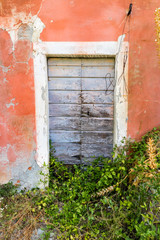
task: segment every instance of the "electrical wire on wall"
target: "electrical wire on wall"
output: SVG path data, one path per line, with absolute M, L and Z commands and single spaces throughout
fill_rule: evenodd
M 128 48 L 127 48 L 124 54 L 123 61 L 123 68 L 122 72 L 117 81 L 117 82 L 112 81 L 111 78 L 111 74 L 109 73 L 107 73 L 105 77 L 106 85 L 106 95 L 110 93 L 109 92 L 110 90 L 115 88 L 116 84 L 120 84 L 122 80 L 124 84 L 122 85 L 124 86 L 123 93 L 124 95 L 128 93 L 127 83 L 125 78 L 125 74 L 126 66 L 128 59 Z M 128 22 L 128 28 L 127 39 L 128 37 L 127 41 L 130 42 L 130 20 L 132 12 L 133 6 L 132 0 L 131 3 L 129 5 L 128 11 L 125 17 L 122 22 L 124 22 L 124 26 L 123 27 L 120 41 L 118 50 L 117 55 L 121 52 L 122 44 L 123 44 L 124 36 L 127 24 Z
M 127 39 L 129 43 L 130 41 L 130 20 L 132 12 L 133 4 L 131 0 L 131 3 L 130 3 L 128 11 L 125 17 L 123 30 L 122 33 L 121 41 L 120 42 L 118 52 L 117 54 L 119 54 L 121 50 L 123 42 L 123 37 L 125 33 L 125 30 L 128 22 L 128 28 Z M 128 89 L 126 80 L 125 75 L 126 66 L 128 59 L 128 48 L 127 48 L 124 54 L 123 59 L 123 69 L 121 74 L 118 79 L 116 84 L 120 84 L 121 81 L 123 81 L 124 85 L 123 83 L 124 88 L 123 91 L 123 95 L 128 94 Z

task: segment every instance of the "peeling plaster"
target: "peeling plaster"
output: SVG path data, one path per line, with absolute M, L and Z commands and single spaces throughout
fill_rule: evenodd
M 32 41 L 33 32 L 33 28 L 26 24 L 21 24 L 18 30 L 18 39 L 20 40 L 23 39 L 21 40 L 26 39 Z
M 8 83 L 8 81 L 5 77 L 3 80 L 4 83 Z
M 0 159 L 1 163 L 0 176 L 0 183 L 7 183 L 9 180 L 16 184 L 21 184 L 23 188 L 30 188 L 38 186 L 41 177 L 40 173 L 41 169 L 36 161 L 36 142 L 34 138 L 35 128 L 30 136 L 28 128 L 33 124 L 34 128 L 34 121 L 29 122 L 26 127 L 23 122 L 20 121 L 22 112 L 24 111 L 16 109 L 15 115 L 9 115 L 7 120 L 2 118 L 1 127 L 4 125 L 6 136 L 3 131 L 0 134 L 8 144 L 4 147 L 0 147 Z M 8 56 L 12 56 L 12 62 L 6 63 L 10 66 L 0 66 L 4 75 L 2 82 L 6 93 L 6 99 L 3 106 L 14 111 L 18 104 L 22 106 L 23 102 L 20 104 L 17 102 L 15 97 L 8 99 L 11 96 L 17 96 L 12 92 L 16 93 L 15 87 L 10 87 L 9 84 L 18 84 L 19 80 L 25 81 L 25 76 L 33 72 L 29 69 L 32 67 L 30 58 L 32 58 L 32 42 L 40 42 L 40 35 L 45 26 L 39 18 L 37 14 L 36 15 L 28 14 L 24 12 L 17 12 L 16 8 L 13 7 L 11 16 L 0 17 L 0 29 L 6 31 L 10 36 L 12 44 L 10 44 L 10 52 Z M 25 83 L 32 91 L 30 94 L 26 87 L 24 90 L 24 96 L 19 94 L 20 99 L 24 99 L 33 95 L 34 94 L 32 85 L 30 86 Z M 17 78 L 16 83 L 12 83 L 13 80 L 8 71 L 17 71 Z M 26 112 L 26 119 L 32 118 L 32 110 L 29 106 Z M 16 85 L 17 91 L 22 88 L 23 82 L 20 87 Z M 23 53 L 23 46 L 26 42 L 26 48 Z M 0 6 L 0 12 L 2 12 L 2 3 Z M 31 81 L 32 75 L 27 78 Z M 26 146 L 23 141 L 25 137 Z M 7 114 L 11 113 L 6 110 Z M 15 137 L 11 137 L 14 133 Z M 9 47 L 5 49 L 8 51 Z M 26 65 L 22 65 L 23 62 Z M 34 120 L 34 114 L 32 119 Z
M 28 26 L 28 38 L 33 42 L 39 41 L 40 39 L 40 35 L 43 30 L 45 27 L 44 23 L 41 20 L 37 15 L 32 16 L 30 12 L 29 16 L 24 13 L 17 13 L 15 14 L 13 9 L 13 16 L 3 18 L 3 19 L 0 24 L 0 28 L 7 31 L 9 33 L 12 40 L 13 44 L 19 39 L 24 39 L 24 38 L 21 33 L 20 35 L 21 28 L 23 25 L 27 25 Z M 19 37 L 17 36 L 21 35 L 21 37 Z M 30 33 L 31 36 L 29 36 Z
M 20 155 L 16 158 L 16 161 L 9 161 L 8 156 L 8 155 L 13 153 L 15 152 L 14 148 L 11 144 L 7 144 L 7 146 L 5 147 L 0 147 L 0 152 L 1 168 L 0 183 L 3 184 L 7 183 L 8 181 L 12 181 L 14 185 L 15 184 L 19 184 L 20 189 L 25 187 L 28 188 L 26 189 L 35 187 L 35 186 L 43 188 L 42 184 L 40 180 L 42 180 L 43 182 L 44 177 L 39 173 L 43 170 L 38 165 L 35 160 L 36 151 L 34 150 L 31 154 L 28 162 L 26 159 L 24 152 L 18 154 Z M 7 166 L 10 165 L 11 169 Z
M 6 104 L 7 109 L 8 108 L 13 107 L 14 110 L 14 107 L 18 105 L 20 103 L 13 103 L 15 102 L 15 98 L 14 98 L 12 99 L 11 99 L 9 104 Z
M 32 160 L 29 165 L 29 168 L 27 164 L 25 171 L 24 169 L 23 172 L 21 169 L 21 172 L 17 166 L 16 169 L 13 179 L 12 177 L 12 182 L 15 184 L 19 183 L 21 185 L 20 188 L 20 189 L 25 188 L 32 188 L 36 186 L 39 187 L 41 187 L 41 179 L 43 182 L 43 178 L 44 178 L 40 173 L 42 170 L 38 165 L 35 160 Z M 35 154 L 34 151 L 33 154 Z M 30 158 L 33 159 L 33 157 Z
M 8 70 L 9 72 L 12 66 L 11 65 L 7 67 L 1 66 L 0 66 L 5 74 L 6 72 L 7 74 Z

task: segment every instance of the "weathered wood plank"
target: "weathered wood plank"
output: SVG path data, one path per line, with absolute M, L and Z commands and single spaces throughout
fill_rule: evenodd
M 48 76 L 51 77 L 81 77 L 81 66 L 50 66 L 48 69 Z
M 62 157 L 64 158 L 62 159 L 73 157 L 78 158 L 80 161 L 81 149 L 81 145 L 78 143 L 54 143 L 53 146 L 55 150 L 54 156 L 59 158 Z
M 81 122 L 81 121 L 80 117 L 50 117 L 49 121 L 50 129 L 51 130 L 65 130 L 69 131 L 80 130 Z
M 92 104 L 93 103 L 99 103 L 97 104 L 106 103 L 113 103 L 113 97 L 114 99 L 113 92 L 114 91 L 110 91 L 106 93 L 105 91 L 83 91 L 82 94 L 82 103 Z
M 79 129 L 86 131 L 94 131 L 96 128 L 96 131 L 113 131 L 113 120 L 110 120 L 102 118 L 88 118 L 84 117 L 80 118 L 76 117 L 50 117 L 49 121 L 50 129 L 51 130 L 65 130 L 69 131 L 74 130 L 81 130 Z
M 108 117 L 112 118 L 113 116 L 113 105 L 101 104 L 86 104 L 82 105 L 82 116 L 85 117 L 89 117 L 87 116 L 94 117 Z
M 50 138 L 53 143 L 57 142 L 58 143 L 68 142 L 69 143 L 73 142 L 77 143 L 75 142 L 79 143 L 80 141 L 80 132 L 78 131 L 51 131 L 50 129 Z
M 56 117 L 73 117 L 71 116 L 80 117 L 81 115 L 81 105 L 73 104 L 49 104 L 49 114 L 51 118 L 51 116 Z
M 114 58 L 48 58 L 48 66 L 52 65 L 56 66 L 57 65 L 81 65 L 81 64 L 85 66 L 86 65 L 96 65 L 94 66 L 100 65 L 107 66 L 105 65 L 110 66 L 108 65 L 114 66 Z
M 95 118 L 87 117 L 89 118 L 85 117 L 87 118 L 82 117 L 81 120 L 81 130 L 88 131 L 113 131 L 113 120 L 109 120 L 104 118 Z
M 53 143 L 58 142 L 78 142 L 79 144 L 80 140 L 81 140 L 82 143 L 100 143 L 113 144 L 113 135 L 112 133 L 104 132 L 92 132 L 84 131 L 80 133 L 79 131 L 53 131 L 55 132 L 50 131 L 50 138 Z M 82 138 L 83 139 L 80 139 L 80 134 Z
M 106 89 L 110 90 L 114 90 L 114 87 L 113 87 L 115 79 L 113 78 L 108 78 L 108 76 L 105 80 L 105 78 L 82 78 L 82 90 L 90 90 L 94 91 L 103 90 L 105 91 Z M 49 87 L 49 91 L 52 90 L 81 90 L 81 79 L 79 78 L 49 78 L 48 87 Z
M 103 104 L 83 104 L 82 107 L 82 116 L 85 117 L 89 116 L 92 117 L 113 117 L 113 105 Z M 58 117 L 65 116 L 76 116 L 76 117 L 81 115 L 81 105 L 79 104 L 54 104 L 50 103 L 49 106 L 49 115 L 52 116 L 60 116 Z
M 76 90 L 81 90 L 81 78 L 49 78 L 48 87 L 50 92 L 50 90 L 73 90 L 75 91 Z
M 95 66 L 91 67 L 88 67 L 82 66 L 82 75 L 80 76 L 85 77 L 89 77 L 87 78 L 96 77 L 107 77 L 108 74 L 110 74 L 110 77 L 114 78 L 114 66 L 107 66 L 101 67 L 103 66 L 93 67 Z
M 49 91 L 49 103 L 64 104 L 62 103 L 69 104 L 69 103 L 80 104 L 81 102 L 81 97 L 80 99 L 81 92 L 79 91 Z
M 78 143 L 53 143 L 53 147 L 55 151 L 54 153 L 53 151 L 54 156 L 60 161 L 64 162 L 66 164 L 80 164 L 81 150 L 81 145 Z
M 98 157 L 100 156 L 109 157 L 113 149 L 113 145 L 101 144 L 97 143 L 95 144 L 82 144 L 81 149 L 82 147 L 82 158 L 89 158 L 93 156 Z
M 82 90 L 88 90 L 92 91 L 96 90 L 96 91 L 100 90 L 104 90 L 105 91 L 106 89 L 110 90 L 114 90 L 114 87 L 113 87 L 115 79 L 114 78 L 110 78 L 106 77 L 108 78 L 82 78 Z
M 67 65 L 73 65 L 71 66 L 76 65 L 82 66 L 81 65 L 81 59 L 79 58 L 48 58 L 48 66 L 54 65 L 55 66 L 61 65 L 65 65 L 69 66 Z
M 114 58 L 83 58 L 81 59 L 82 63 L 82 66 L 91 65 L 96 66 L 100 65 L 105 66 L 114 66 Z
M 84 143 L 100 143 L 113 144 L 113 133 L 103 132 L 94 132 L 96 131 L 91 132 L 85 131 L 86 132 L 82 132 L 81 135 L 81 142 Z

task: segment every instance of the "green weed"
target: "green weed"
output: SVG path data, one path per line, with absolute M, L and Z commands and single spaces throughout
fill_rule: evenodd
M 80 166 L 76 165 L 69 167 L 66 166 L 55 158 L 52 150 L 50 156 L 49 179 L 49 186 L 45 190 L 35 189 L 27 192 L 15 193 L 11 196 L 2 199 L 1 206 L 4 209 L 2 213 L 2 226 L 0 232 L 4 239 L 10 239 L 11 236 L 19 236 L 19 239 L 29 239 L 34 229 L 45 223 L 46 234 L 43 239 L 49 239 L 49 232 L 55 232 L 56 239 L 93 240 L 91 239 L 110 240 L 119 239 L 132 240 L 152 240 L 160 240 L 160 188 L 159 184 L 160 178 L 160 129 L 155 129 L 142 137 L 141 141 L 124 140 L 123 147 L 115 147 L 113 154 L 113 159 L 109 159 L 101 157 L 93 161 L 93 164 Z M 5 195 L 7 191 L 3 191 Z M 7 205 L 7 208 L 3 207 Z

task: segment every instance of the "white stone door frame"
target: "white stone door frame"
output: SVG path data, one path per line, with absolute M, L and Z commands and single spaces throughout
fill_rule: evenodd
M 37 157 L 36 161 L 41 168 L 44 164 L 49 165 L 49 105 L 48 94 L 47 57 L 79 57 L 83 56 L 92 57 L 115 57 L 115 80 L 116 84 L 114 92 L 114 144 L 119 145 L 123 137 L 127 137 L 127 130 L 128 108 L 128 99 L 127 92 L 123 89 L 127 89 L 128 77 L 128 52 L 129 46 L 127 42 L 123 42 L 124 36 L 121 36 L 118 41 L 98 42 L 40 42 L 34 43 L 34 70 L 35 92 L 36 120 L 36 133 L 37 153 Z

